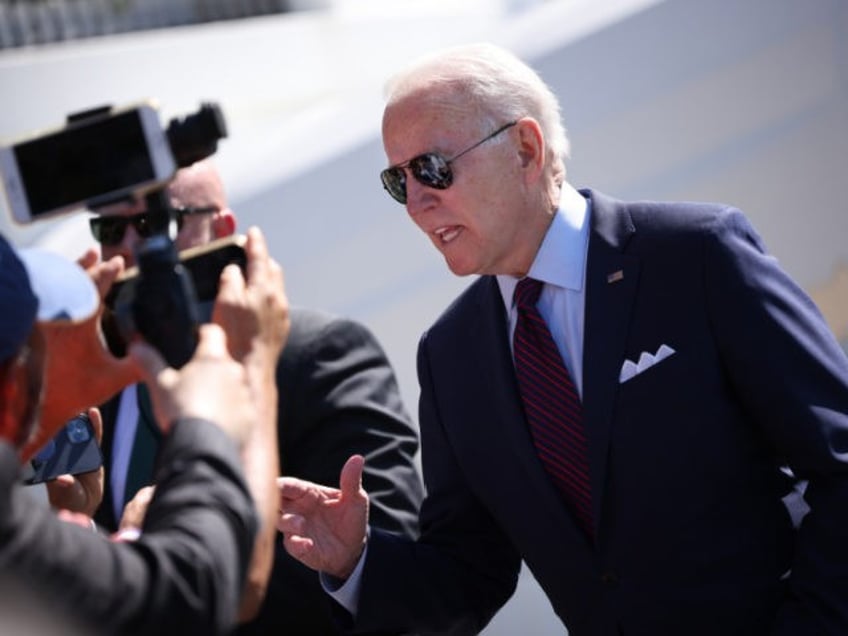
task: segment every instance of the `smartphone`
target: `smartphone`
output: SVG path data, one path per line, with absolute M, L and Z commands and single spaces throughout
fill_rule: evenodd
M 61 128 L 28 137 L 0 147 L 0 176 L 13 219 L 21 225 L 84 207 L 94 207 L 123 197 L 141 194 L 165 183 L 175 175 L 177 166 L 169 145 L 168 137 L 160 122 L 157 107 L 147 102 L 119 109 L 104 108 L 69 117 L 69 122 Z
M 232 235 L 203 245 L 184 250 L 179 253 L 180 262 L 189 273 L 195 289 L 199 317 L 202 322 L 210 322 L 222 270 L 229 264 L 237 264 L 246 275 L 247 259 L 245 249 L 246 235 Z M 102 318 L 103 332 L 110 349 L 115 355 L 124 356 L 126 345 L 122 318 L 116 314 L 124 311 L 134 297 L 139 271 L 136 266 L 126 270 L 113 284 L 104 301 L 105 308 Z
M 207 244 L 184 250 L 180 252 L 180 260 L 183 265 L 190 273 L 200 307 L 201 319 L 207 322 L 211 319 L 212 308 L 217 294 L 222 271 L 228 264 L 236 264 L 241 268 L 242 275 L 246 275 L 247 259 L 245 249 L 246 235 L 232 235 L 211 242 Z
M 30 471 L 24 477 L 24 484 L 36 484 L 51 480 L 63 474 L 77 474 L 89 472 L 100 468 L 103 463 L 103 457 L 95 436 L 91 421 L 87 414 L 81 413 L 68 421 L 65 425 L 30 462 Z

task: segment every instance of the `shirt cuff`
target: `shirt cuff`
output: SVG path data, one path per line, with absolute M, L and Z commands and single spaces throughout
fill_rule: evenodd
M 319 577 L 323 590 L 346 610 L 355 618 L 357 613 L 360 594 L 362 573 L 368 549 L 367 540 L 360 558 L 350 576 L 345 581 L 325 573 L 320 573 Z

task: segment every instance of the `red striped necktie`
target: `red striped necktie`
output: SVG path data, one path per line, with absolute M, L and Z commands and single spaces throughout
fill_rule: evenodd
M 593 538 L 593 530 L 587 442 L 580 398 L 546 323 L 536 307 L 543 283 L 532 278 L 523 278 L 517 285 L 514 295 L 518 315 L 513 344 L 516 374 L 526 417 L 535 447 L 545 469 L 570 506 L 588 536 Z

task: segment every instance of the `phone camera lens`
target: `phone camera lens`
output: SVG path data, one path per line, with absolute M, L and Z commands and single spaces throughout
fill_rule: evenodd
M 83 443 L 89 440 L 90 434 L 85 422 L 80 419 L 75 419 L 70 421 L 66 427 L 66 433 L 69 440 L 72 444 L 78 444 Z

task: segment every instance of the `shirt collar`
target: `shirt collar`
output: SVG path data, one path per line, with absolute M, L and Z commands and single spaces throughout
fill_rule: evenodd
M 582 290 L 588 242 L 589 215 L 588 202 L 579 192 L 567 183 L 563 183 L 559 205 L 527 275 L 548 284 L 578 292 Z M 519 279 L 510 275 L 497 275 L 497 280 L 505 306 L 509 310 L 512 305 L 513 293 Z

